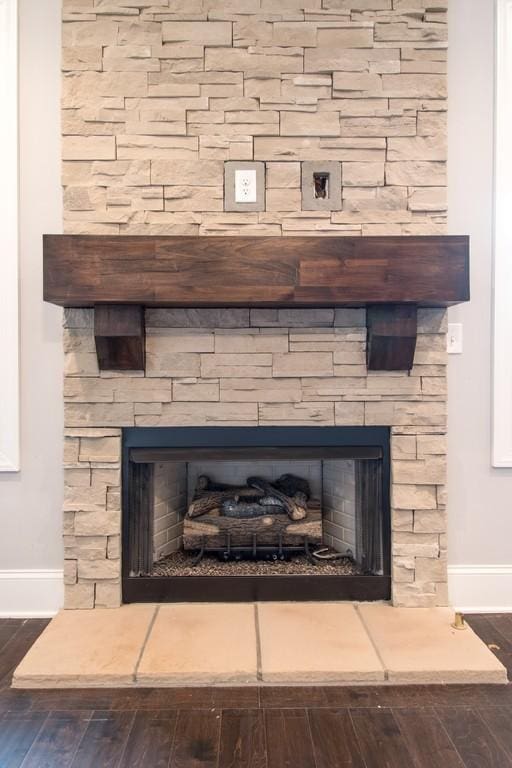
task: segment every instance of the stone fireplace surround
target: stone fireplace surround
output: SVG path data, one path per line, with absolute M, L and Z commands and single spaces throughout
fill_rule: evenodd
M 146 309 L 146 372 L 98 372 L 93 329 L 94 309 L 66 309 L 64 321 L 65 372 L 65 481 L 64 526 L 66 608 L 117 607 L 121 602 L 121 428 L 137 426 L 385 426 L 391 427 L 392 604 L 403 606 L 446 605 L 446 513 L 444 489 L 446 453 L 446 314 L 444 309 L 418 309 L 418 342 L 411 372 L 367 372 L 365 309 Z

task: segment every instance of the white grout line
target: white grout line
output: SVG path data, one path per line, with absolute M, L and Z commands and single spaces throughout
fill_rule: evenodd
M 133 677 L 133 682 L 136 683 L 137 681 L 138 671 L 145 649 L 161 606 L 156 603 L 154 613 L 151 619 L 136 662 Z
M 384 673 L 384 680 L 387 681 L 389 680 L 389 675 L 378 647 L 374 640 L 362 615 L 359 610 L 359 604 L 354 602 L 354 608 L 365 631 L 371 644 L 375 651 Z

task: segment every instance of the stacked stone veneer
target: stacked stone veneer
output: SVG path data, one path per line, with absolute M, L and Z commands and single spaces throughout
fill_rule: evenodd
M 120 603 L 120 473 L 121 427 L 135 426 L 232 425 L 390 425 L 392 429 L 392 514 L 393 598 L 397 605 L 434 605 L 446 602 L 446 565 L 444 477 L 445 471 L 446 383 L 445 314 L 442 310 L 419 310 L 419 335 L 412 373 L 367 373 L 365 362 L 365 310 L 269 310 L 257 309 L 215 310 L 147 309 L 147 373 L 99 375 L 94 347 L 93 310 L 67 310 L 65 318 L 65 502 L 64 506 L 66 603 L 68 607 L 114 606 Z
M 101 0 L 64 0 L 63 51 L 63 167 L 65 231 L 69 233 L 142 234 L 361 234 L 442 234 L 445 220 L 445 177 L 447 0 Z M 223 169 L 225 160 L 258 160 L 266 163 L 266 210 L 262 212 L 223 212 Z M 301 161 L 342 161 L 342 211 L 301 211 Z
M 63 142 L 64 228 L 67 233 L 225 235 L 372 234 L 443 234 L 445 223 L 446 55 L 446 0 L 206 0 L 63 0 Z M 112 606 L 120 602 L 120 428 L 135 425 L 379 424 L 393 426 L 393 590 L 396 604 L 428 605 L 446 602 L 444 479 L 445 384 L 444 314 L 422 310 L 415 365 L 411 375 L 366 374 L 364 311 L 147 311 L 147 375 L 98 375 L 90 310 L 66 312 L 65 564 L 66 604 L 70 607 Z M 223 211 L 223 173 L 225 160 L 250 160 L 265 162 L 266 211 L 248 213 Z M 301 211 L 301 162 L 315 160 L 341 161 L 342 211 Z

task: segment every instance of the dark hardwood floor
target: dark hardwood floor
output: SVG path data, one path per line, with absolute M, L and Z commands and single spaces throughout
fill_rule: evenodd
M 8 688 L 13 669 L 45 626 L 45 620 L 0 620 L 0 768 L 288 768 L 502 768 L 512 766 L 512 686 L 384 686 L 139 689 L 44 691 L 18 691 Z M 512 678 L 512 615 L 468 616 L 470 624 L 507 667 Z

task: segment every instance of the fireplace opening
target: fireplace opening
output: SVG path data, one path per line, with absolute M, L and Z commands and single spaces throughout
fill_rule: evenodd
M 385 428 L 310 427 L 206 428 L 131 428 L 123 431 L 123 595 L 126 602 L 144 600 L 327 599 L 388 599 L 390 582 L 389 470 L 389 430 Z

